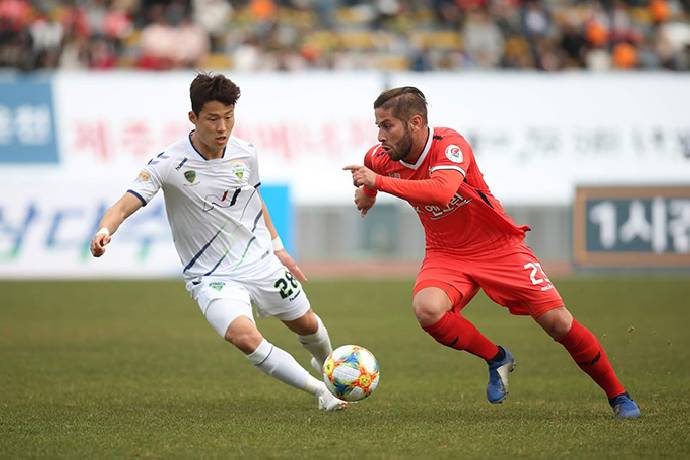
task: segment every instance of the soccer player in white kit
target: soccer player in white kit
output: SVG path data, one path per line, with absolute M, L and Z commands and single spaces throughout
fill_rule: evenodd
M 253 145 L 231 136 L 235 121 L 234 110 L 240 94 L 239 87 L 222 75 L 198 74 L 190 86 L 191 110 L 188 115 L 195 128 L 189 135 L 169 146 L 148 163 L 117 203 L 107 210 L 91 243 L 92 256 L 100 257 L 119 226 L 133 213 L 148 203 L 159 190 L 163 190 L 167 214 L 176 248 L 182 263 L 186 288 L 197 302 L 204 316 L 219 335 L 243 352 L 254 365 L 270 376 L 315 395 L 320 409 L 328 411 L 343 409 L 348 404 L 333 397 L 322 381 L 313 377 L 290 354 L 267 341 L 257 329 L 252 312 L 252 302 L 260 316 L 276 316 L 297 334 L 299 342 L 312 354 L 311 365 L 320 373 L 321 365 L 332 349 L 328 333 L 322 321 L 313 311 L 300 283 L 305 277 L 292 258 L 285 250 L 259 193 L 260 184 L 256 150 Z

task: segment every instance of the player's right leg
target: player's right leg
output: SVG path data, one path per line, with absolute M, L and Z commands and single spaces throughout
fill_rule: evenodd
M 508 396 L 508 373 L 514 369 L 515 361 L 510 353 L 492 342 L 478 331 L 474 325 L 460 314 L 461 308 L 468 303 L 476 293 L 478 288 L 470 284 L 464 295 L 451 286 L 441 282 L 431 280 L 417 284 L 413 301 L 413 308 L 418 321 L 425 331 L 441 344 L 457 350 L 463 350 L 480 357 L 487 361 L 489 368 L 489 381 L 487 385 L 487 399 L 494 404 L 502 402 Z

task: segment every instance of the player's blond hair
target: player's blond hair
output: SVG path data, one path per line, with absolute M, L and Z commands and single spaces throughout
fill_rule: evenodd
M 393 116 L 404 121 L 408 121 L 414 115 L 419 114 L 423 119 L 424 123 L 428 123 L 427 114 L 427 102 L 425 96 L 417 87 L 405 86 L 386 90 L 380 94 L 374 103 L 374 109 L 382 108 L 386 110 L 390 110 Z

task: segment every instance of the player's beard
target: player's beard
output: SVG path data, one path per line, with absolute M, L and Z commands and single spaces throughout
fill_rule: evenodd
M 412 141 L 410 131 L 405 127 L 405 132 L 402 138 L 396 144 L 391 146 L 391 149 L 387 152 L 390 159 L 394 161 L 399 161 L 407 157 L 410 153 L 412 145 Z

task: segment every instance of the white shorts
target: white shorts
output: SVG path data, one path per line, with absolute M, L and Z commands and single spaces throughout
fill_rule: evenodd
M 217 333 L 224 337 L 228 327 L 233 320 L 243 315 L 254 321 L 252 310 L 252 303 L 259 317 L 274 316 L 282 320 L 294 320 L 304 315 L 310 308 L 309 301 L 300 284 L 280 262 L 276 256 L 272 255 L 262 261 L 259 269 L 237 277 L 213 276 L 196 278 L 187 282 L 186 287 L 193 299 L 197 302 L 202 313 Z

